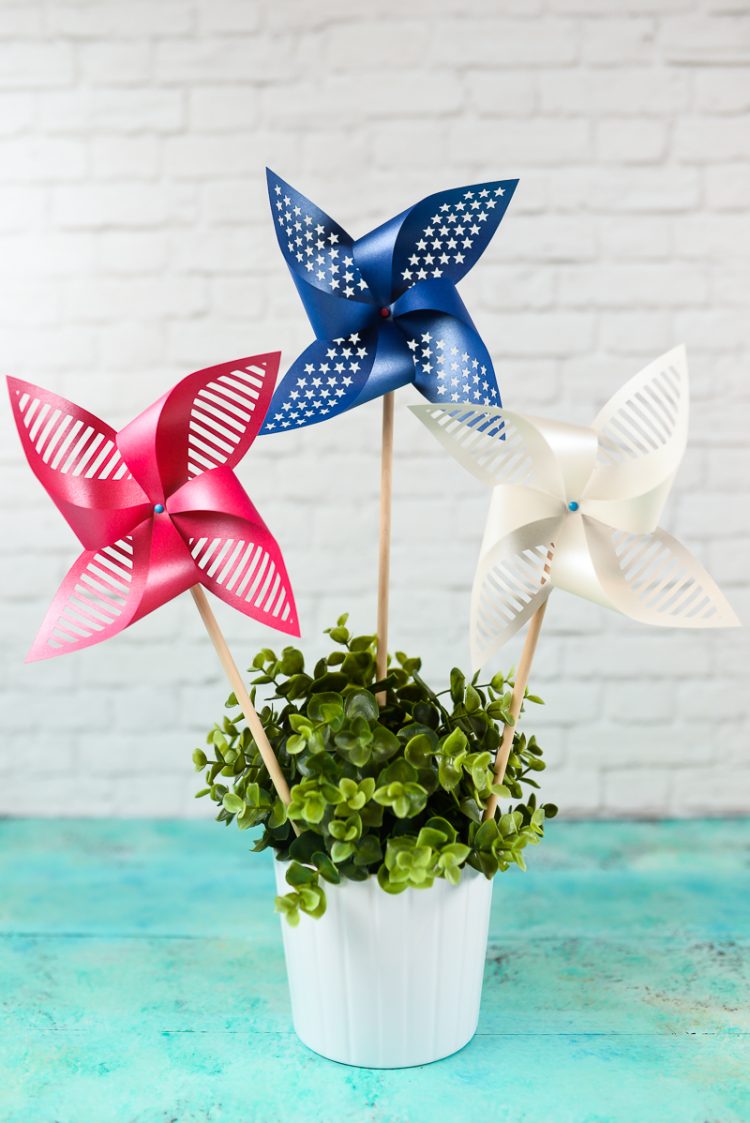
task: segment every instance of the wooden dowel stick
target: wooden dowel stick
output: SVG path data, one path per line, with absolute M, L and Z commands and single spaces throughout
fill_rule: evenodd
M 220 627 L 203 589 L 199 584 L 190 589 L 194 601 L 246 720 L 277 793 L 285 805 L 290 804 L 290 790 L 258 714 L 250 698 L 241 675 L 232 656 Z M 296 833 L 297 828 L 292 824 Z
M 494 773 L 494 784 L 502 784 L 512 748 L 516 726 L 525 694 L 530 671 L 549 598 L 546 598 L 531 618 L 526 635 L 515 680 L 510 709 L 514 724 L 505 725 L 501 743 L 496 757 Z M 482 818 L 486 820 L 494 817 L 499 797 L 493 793 L 490 797 Z
M 511 714 L 514 722 L 505 726 L 500 746 L 496 755 L 493 780 L 495 784 L 502 784 L 513 744 L 515 730 L 523 701 L 533 660 L 549 597 L 547 597 L 531 618 L 525 639 L 511 700 Z M 548 580 L 554 551 L 554 543 L 550 543 L 541 580 L 542 587 Z M 483 815 L 483 821 L 493 818 L 497 807 L 498 797 L 492 793 Z
M 376 676 L 379 681 L 387 676 L 387 661 L 391 524 L 393 463 L 394 409 L 394 393 L 390 392 L 383 396 L 381 461 L 380 498 L 379 562 L 378 573 L 377 638 Z M 385 692 L 381 692 L 377 699 L 380 705 L 384 705 L 386 698 Z

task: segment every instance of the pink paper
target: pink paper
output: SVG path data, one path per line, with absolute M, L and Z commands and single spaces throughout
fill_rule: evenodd
M 16 424 L 30 465 L 85 548 L 61 584 L 28 656 L 29 662 L 81 649 L 108 638 L 199 582 L 241 612 L 287 634 L 299 635 L 296 606 L 280 548 L 232 471 L 260 431 L 274 388 L 281 354 L 273 352 L 208 368 L 189 375 L 118 433 L 100 419 L 63 398 L 15 378 L 7 379 Z

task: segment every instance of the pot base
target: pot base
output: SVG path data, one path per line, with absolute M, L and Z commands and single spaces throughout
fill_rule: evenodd
M 326 887 L 327 913 L 317 921 L 303 915 L 297 929 L 281 920 L 295 1032 L 308 1048 L 327 1059 L 359 1067 L 386 1068 L 412 1067 L 434 1062 L 460 1050 L 472 1039 L 477 1025 L 486 950 L 492 883 L 472 869 L 465 869 L 458 887 L 439 878 L 428 890 L 409 889 L 395 897 L 382 891 L 375 878 Z M 276 863 L 277 890 L 281 895 L 290 889 L 285 880 L 286 863 Z

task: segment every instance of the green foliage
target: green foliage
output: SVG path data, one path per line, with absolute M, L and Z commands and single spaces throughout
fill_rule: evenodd
M 233 694 L 226 701 L 227 715 L 209 731 L 206 748 L 192 753 L 196 770 L 205 773 L 205 785 L 197 797 L 209 796 L 219 807 L 217 820 L 243 828 L 263 827 L 254 850 L 272 847 L 279 859 L 291 862 L 286 877 L 291 891 L 276 899 L 277 909 L 295 926 L 302 912 L 318 918 L 326 908 L 325 885 L 376 876 L 384 891 L 397 894 L 410 887 L 427 888 L 440 876 L 457 885 L 466 864 L 490 878 L 513 865 L 525 869 L 523 850 L 543 837 L 545 820 L 557 814 L 554 804 L 537 804 L 535 774 L 546 767 L 536 739 L 516 731 L 503 785 L 493 786 L 493 764 L 504 724 L 509 723 L 513 678 L 498 673 L 487 683 L 469 680 L 454 667 L 447 690 L 435 694 L 420 676 L 421 661 L 397 652 L 384 681 L 376 681 L 376 637 L 351 635 L 344 615 L 327 633 L 338 647 L 307 672 L 303 653 L 288 646 L 278 655 L 267 647 L 256 655 L 250 669 L 252 694 L 264 727 L 292 790 L 288 809 L 277 796 Z M 510 805 L 484 823 L 482 813 L 493 791 Z M 264 705 L 254 699 L 257 687 L 273 687 Z M 526 702 L 541 703 L 541 699 L 527 693 Z

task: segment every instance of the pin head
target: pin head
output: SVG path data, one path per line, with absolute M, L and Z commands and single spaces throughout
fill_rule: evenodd
M 380 308 L 380 316 L 385 319 L 390 317 L 391 313 L 390 309 L 385 306 Z
M 569 511 L 574 512 L 579 509 L 579 503 L 573 500 L 568 502 L 568 507 Z
M 154 514 L 160 514 L 164 512 L 165 508 L 162 503 L 158 503 L 154 505 Z

